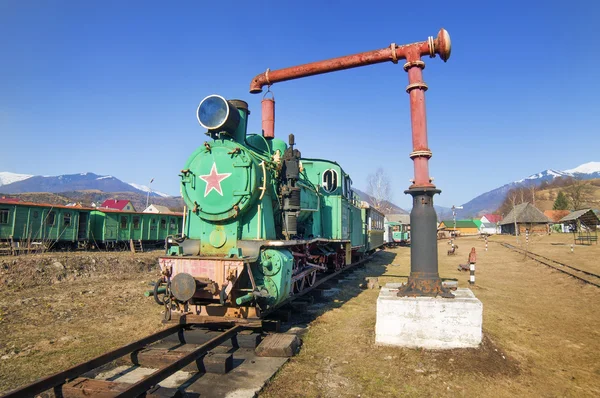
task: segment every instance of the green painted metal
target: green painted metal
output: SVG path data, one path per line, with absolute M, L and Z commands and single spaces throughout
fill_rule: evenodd
M 232 304 L 240 306 L 257 304 L 262 310 L 275 307 L 291 295 L 294 257 L 289 249 L 283 247 L 273 248 L 288 238 L 299 241 L 320 238 L 335 241 L 329 246 L 319 246 L 320 253 L 329 256 L 329 261 L 338 261 L 338 254 L 345 253 L 348 260 L 351 253 L 358 255 L 375 250 L 383 245 L 383 217 L 377 228 L 367 228 L 367 210 L 362 208 L 360 199 L 352 190 L 350 176 L 333 160 L 303 158 L 279 138 L 266 139 L 260 135 L 246 135 L 247 115 L 245 110 L 238 110 L 240 118 L 239 126 L 228 126 L 226 131 L 210 130 L 206 132 L 208 138 L 190 155 L 180 174 L 182 195 L 186 206 L 183 234 L 188 241 L 181 243 L 174 242 L 166 247 L 167 256 L 190 257 L 188 270 L 194 268 L 202 272 L 204 266 L 220 258 L 216 264 L 244 261 L 251 272 L 254 282 L 244 273 L 235 280 L 231 297 L 236 299 Z M 285 234 L 284 218 L 291 231 L 297 231 L 293 237 Z M 208 277 L 195 273 L 193 277 Z
M 293 263 L 293 255 L 289 250 L 283 249 L 267 249 L 262 252 L 259 261 L 252 266 L 252 271 L 255 276 L 255 280 L 260 290 L 267 290 L 268 296 L 264 298 L 261 307 L 267 309 L 276 306 L 289 297 L 291 290 L 291 282 Z
M 165 240 L 168 236 L 179 234 L 181 230 L 182 216 L 171 215 L 167 214 L 123 212 L 117 211 L 96 209 L 92 211 L 90 215 L 91 221 L 91 229 L 92 233 L 91 237 L 96 243 L 115 242 L 129 242 L 131 240 L 151 241 L 153 242 Z
M 23 242 L 32 241 L 45 242 L 49 244 L 69 242 L 73 243 L 87 239 L 87 232 L 89 225 L 86 221 L 80 225 L 80 214 L 85 214 L 84 220 L 88 220 L 89 211 L 84 209 L 47 205 L 47 206 L 23 203 L 15 203 L 13 204 L 0 204 L 0 214 L 4 214 L 0 223 L 0 239 L 10 239 Z M 80 227 L 83 231 L 83 238 L 79 235 Z

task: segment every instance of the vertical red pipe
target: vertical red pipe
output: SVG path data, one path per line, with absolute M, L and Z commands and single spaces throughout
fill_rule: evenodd
M 416 60 L 407 62 L 404 67 L 408 74 L 409 84 L 406 89 L 410 97 L 411 121 L 412 133 L 413 151 L 410 156 L 414 163 L 414 181 L 412 187 L 436 187 L 431 182 L 429 174 L 428 161 L 431 156 L 431 152 L 428 147 L 427 134 L 427 127 L 425 101 L 425 92 L 428 86 L 423 82 L 422 71 L 425 65 L 417 55 Z
M 275 119 L 274 121 L 275 113 L 275 101 L 273 97 L 268 99 L 263 99 L 261 103 L 262 107 L 262 127 L 263 135 L 266 139 L 270 139 L 274 138 L 274 127 Z

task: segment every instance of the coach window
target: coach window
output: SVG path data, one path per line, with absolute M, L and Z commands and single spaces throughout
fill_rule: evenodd
M 351 200 L 352 198 L 352 188 L 351 190 L 352 183 L 351 179 L 347 177 L 345 180 L 346 190 L 346 197 Z
M 8 224 L 9 222 L 9 209 L 0 209 L 0 224 Z
M 32 215 L 34 219 L 37 219 L 39 216 L 39 212 L 37 211 L 33 211 Z
M 120 223 L 120 228 L 123 229 L 127 229 L 128 225 L 128 220 L 127 216 L 121 216 Z
M 174 218 L 170 218 L 170 224 L 169 229 L 174 230 L 176 229 L 176 220 Z
M 323 174 L 322 182 L 323 184 L 323 188 L 326 192 L 331 193 L 335 191 L 337 189 L 338 185 L 338 179 L 337 172 L 332 169 L 328 169 L 330 170 L 326 170 Z
M 71 213 L 64 213 L 63 218 L 63 224 L 66 228 L 67 227 L 71 225 Z
M 49 226 L 53 226 L 55 223 L 55 213 L 56 212 L 52 211 L 50 212 L 49 212 L 46 218 L 46 224 Z
M 133 228 L 137 230 L 141 229 L 140 228 L 140 217 L 138 216 L 134 216 L 133 219 Z
M 167 223 L 165 218 L 161 218 L 160 223 L 160 229 L 166 229 L 166 227 Z

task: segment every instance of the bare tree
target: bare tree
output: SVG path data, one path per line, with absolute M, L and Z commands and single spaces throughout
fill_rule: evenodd
M 565 188 L 564 192 L 569 200 L 573 210 L 580 210 L 584 208 L 588 207 L 592 204 L 593 200 L 593 189 L 588 181 L 583 180 L 580 178 L 574 178 L 571 185 Z
M 522 194 L 523 190 L 516 190 L 509 194 L 509 199 L 511 203 L 512 207 L 514 223 L 514 228 L 516 239 L 517 245 L 519 242 L 518 234 L 519 236 L 519 234 L 517 222 L 517 215 L 515 210 L 519 194 L 520 193 Z
M 383 169 L 381 167 L 376 170 L 374 174 L 369 174 L 367 178 L 368 180 L 367 192 L 372 198 L 374 207 L 378 210 L 384 212 L 389 206 L 391 199 L 391 186 L 389 178 Z
M 531 198 L 532 204 L 535 208 L 536 192 L 537 188 L 535 184 L 533 184 L 528 187 Z

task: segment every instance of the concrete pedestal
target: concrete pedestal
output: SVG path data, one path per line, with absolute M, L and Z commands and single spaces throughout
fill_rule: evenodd
M 425 297 L 397 297 L 399 284 L 388 284 L 381 289 L 377 303 L 376 344 L 431 349 L 443 349 L 477 347 L 482 341 L 482 313 L 483 307 L 481 301 L 476 298 L 470 289 L 460 288 L 452 292 L 456 297 L 452 299 Z

